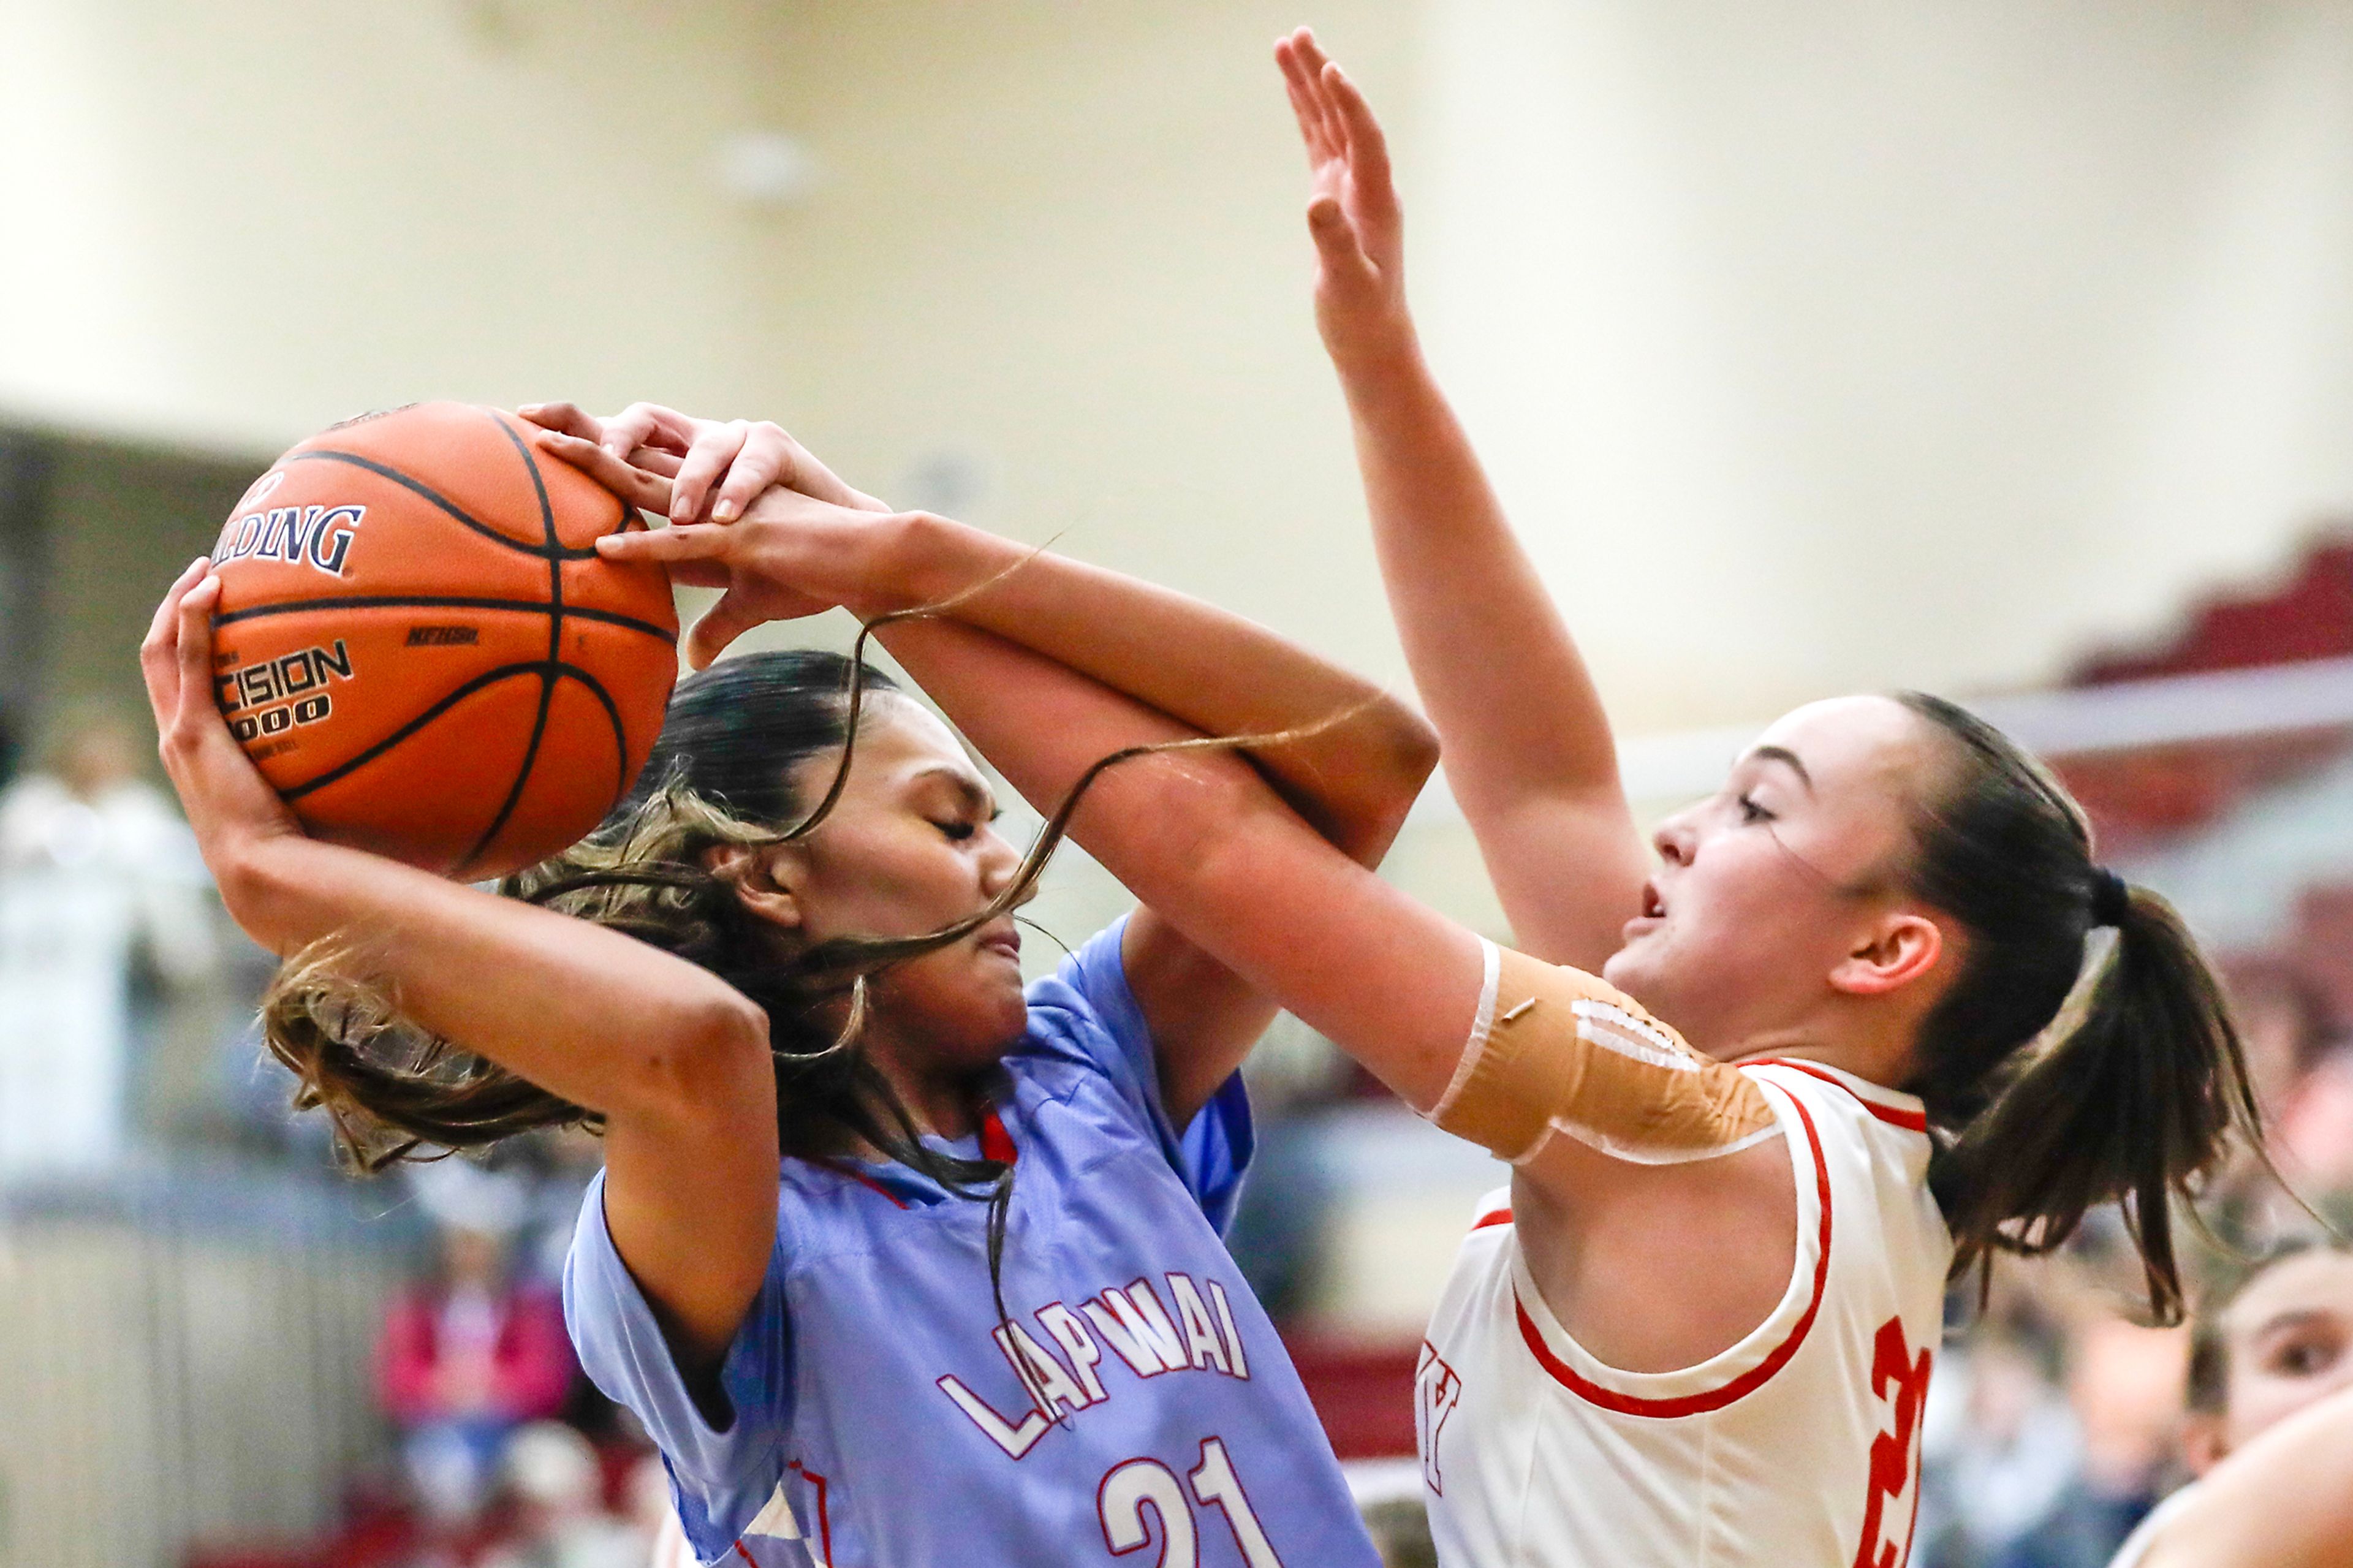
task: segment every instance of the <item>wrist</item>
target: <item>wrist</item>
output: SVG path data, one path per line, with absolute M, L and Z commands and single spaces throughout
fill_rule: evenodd
M 946 531 L 956 526 L 934 513 L 909 511 L 879 515 L 864 533 L 862 558 L 853 576 L 859 591 L 844 604 L 861 619 L 924 606 L 945 595 L 934 591 L 940 575 L 937 565 Z
M 233 830 L 210 836 L 201 847 L 225 910 L 254 939 L 273 951 L 289 952 L 303 943 L 280 929 L 290 892 L 301 888 L 305 879 L 297 860 L 310 841 L 298 833 L 274 832 L 242 826 Z
M 1324 333 L 1327 354 L 1351 394 L 1360 389 L 1371 391 L 1428 378 L 1428 374 L 1417 331 L 1410 318 L 1400 311 L 1394 319 L 1373 327 Z

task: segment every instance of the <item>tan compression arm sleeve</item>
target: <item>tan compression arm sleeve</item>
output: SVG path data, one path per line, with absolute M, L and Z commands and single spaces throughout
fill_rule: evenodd
M 1696 1051 L 1629 997 L 1589 973 L 1551 965 L 1487 944 L 1487 979 L 1462 1062 L 1430 1117 L 1437 1125 L 1516 1163 L 1532 1157 L 1552 1131 L 1563 1131 L 1612 1156 L 1640 1163 L 1673 1163 L 1725 1154 L 1774 1135 L 1778 1121 L 1764 1093 L 1747 1075 Z

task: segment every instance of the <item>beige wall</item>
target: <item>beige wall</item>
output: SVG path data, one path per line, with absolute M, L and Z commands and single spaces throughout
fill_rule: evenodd
M 442 0 L 413 5 L 224 0 L 194 7 L 163 0 L 0 0 L 0 181 L 9 239 L 0 249 L 0 408 L 62 423 L 270 452 L 335 417 L 429 395 L 517 402 L 564 389 L 597 402 L 649 391 L 696 402 L 742 402 L 759 389 L 763 353 L 738 331 L 746 291 L 743 227 L 705 174 L 714 139 L 744 122 L 753 75 L 745 61 L 774 10 L 753 0 L 686 0 L 657 5 L 617 0 Z
M 1556 589 L 1571 606 L 1619 711 L 1638 729 L 1748 720 L 1815 694 L 1903 682 L 1968 691 L 2045 681 L 2093 639 L 2154 635 L 2217 577 L 2263 572 L 2311 525 L 2353 509 L 2353 8 L 2339 0 L 2021 0 L 1857 6 L 1831 0 L 1441 0 L 1420 81 L 1430 111 L 1414 162 L 1421 283 L 1437 351 Z
M 1366 547 L 1341 416 L 1307 321 L 1301 169 L 1265 48 L 1297 7 L 1234 0 L 1162 5 L 448 0 L 419 5 L 0 0 L 0 415 L 206 443 L 257 457 L 335 416 L 420 395 L 632 397 L 784 417 L 859 483 L 913 501 L 938 501 L 945 471 L 974 520 L 1190 588 L 1262 617 L 1387 679 L 1401 676 Z M 1965 690 L 2044 679 L 2094 638 L 2147 634 L 2217 576 L 2260 572 L 2353 497 L 2353 0 L 1998 0 L 1961 11 L 1913 0 L 1859 12 L 1828 0 L 1339 0 L 1315 17 L 1392 119 L 1409 190 L 1415 283 L 1435 352 L 1629 731 L 1754 719 L 1817 692 L 1910 680 Z M 711 171 L 722 138 L 754 126 L 792 132 L 826 174 L 804 205 L 764 213 L 730 200 Z M 74 662 L 112 657 L 141 593 L 77 587 Z

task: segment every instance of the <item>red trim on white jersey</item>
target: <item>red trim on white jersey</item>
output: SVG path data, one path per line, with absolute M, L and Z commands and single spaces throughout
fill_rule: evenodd
M 1796 1070 L 1846 1091 L 1879 1121 L 1911 1131 L 1926 1133 L 1928 1123 L 1924 1110 L 1915 1108 L 1916 1104 L 1890 1104 L 1865 1092 L 1865 1089 L 1878 1086 L 1859 1086 L 1846 1075 L 1802 1059 L 1770 1058 L 1741 1062 L 1742 1067 L 1772 1066 Z M 1915 1097 L 1903 1096 L 1909 1102 Z
M 1478 1218 L 1472 1228 L 1475 1230 L 1499 1225 L 1509 1225 L 1513 1223 L 1513 1212 L 1511 1208 L 1505 1207 L 1486 1214 Z
M 1804 1342 L 1820 1311 L 1829 1276 L 1832 1226 L 1832 1207 L 1830 1173 L 1820 1136 L 1802 1102 L 1792 1095 L 1788 1100 L 1804 1128 L 1816 1170 L 1819 1202 L 1818 1253 L 1809 1304 L 1788 1335 L 1755 1366 L 1714 1390 L 1674 1398 L 1644 1398 L 1615 1392 L 1582 1376 L 1553 1352 L 1514 1288 L 1514 1305 L 1521 1337 L 1538 1363 L 1558 1383 L 1589 1403 L 1621 1415 L 1669 1419 L 1718 1410 L 1760 1387 L 1786 1363 Z M 1483 1216 L 1479 1225 L 1499 1222 L 1499 1215 Z

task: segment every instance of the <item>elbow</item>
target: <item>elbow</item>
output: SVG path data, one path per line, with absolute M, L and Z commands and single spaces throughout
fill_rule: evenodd
M 759 1109 L 760 1120 L 773 1121 L 774 1075 L 770 1058 L 768 1019 L 761 1008 L 731 986 L 714 980 L 699 996 L 675 1000 L 659 1024 L 648 1032 L 648 1046 L 638 1058 L 626 1095 L 633 1110 L 673 1121 L 702 1123 L 743 1115 L 748 1108 Z
M 1358 774 L 1345 810 L 1322 813 L 1318 827 L 1350 858 L 1368 867 L 1377 864 L 1396 837 L 1435 771 L 1440 757 L 1440 739 L 1430 723 L 1405 703 L 1385 694 L 1365 719 L 1373 731 L 1365 751 L 1366 764 Z
M 1404 806 L 1409 808 L 1433 775 L 1440 758 L 1440 742 L 1435 728 L 1421 715 L 1401 700 L 1385 696 L 1378 718 L 1383 727 L 1383 737 L 1391 759 L 1390 769 Z

